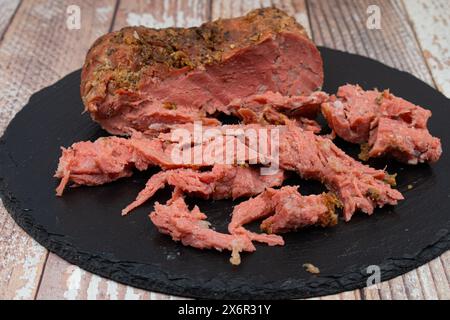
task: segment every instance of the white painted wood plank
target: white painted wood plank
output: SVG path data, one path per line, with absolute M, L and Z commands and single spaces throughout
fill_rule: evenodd
M 450 284 L 444 269 L 443 261 L 438 257 L 432 261 L 427 265 L 429 265 L 433 280 L 439 299 L 444 300 L 450 300 Z
M 417 270 L 414 270 L 409 272 L 404 275 L 403 276 L 406 292 L 409 300 L 423 300 L 423 294 L 421 286 L 421 283 L 418 275 Z
M 389 281 L 389 284 L 392 296 L 392 299 L 397 300 L 407 300 L 408 298 L 406 292 L 406 287 L 405 289 L 403 278 L 400 276 Z
M 175 298 L 167 295 L 157 293 L 153 293 L 117 283 L 87 272 L 76 266 L 72 265 L 55 255 L 51 254 L 51 259 L 49 258 L 43 275 L 42 282 L 37 297 L 40 300 L 56 299 L 73 300 L 165 300 Z
M 36 294 L 40 278 L 44 265 L 47 253 L 45 249 L 38 244 L 20 229 L 6 211 L 0 200 L 0 258 L 0 295 L 0 299 L 34 299 Z
M 450 1 L 446 0 L 404 0 L 405 6 L 422 49 L 424 56 L 433 76 L 438 89 L 450 98 L 450 5 Z
M 0 39 L 1 39 L 9 24 L 14 15 L 15 12 L 20 3 L 20 0 L 0 0 L 0 13 L 1 11 L 0 18 Z
M 423 294 L 425 299 L 430 300 L 434 300 L 438 299 L 438 296 L 434 282 L 429 265 L 430 264 L 425 264 L 417 269 L 422 289 Z

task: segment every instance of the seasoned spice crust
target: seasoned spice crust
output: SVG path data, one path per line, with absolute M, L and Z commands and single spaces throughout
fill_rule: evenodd
M 134 87 L 142 74 L 142 69 L 159 64 L 163 64 L 169 69 L 193 68 L 203 65 L 220 62 L 231 52 L 255 43 L 261 42 L 275 33 L 286 32 L 302 33 L 307 37 L 304 28 L 284 12 L 275 8 L 253 10 L 243 18 L 223 19 L 205 23 L 199 27 L 155 29 L 144 27 L 126 27 L 118 31 L 107 34 L 97 39 L 88 53 L 83 71 L 83 80 L 98 80 L 108 71 L 109 75 L 122 87 Z M 89 83 L 85 82 L 81 86 L 83 96 L 89 92 Z M 134 73 L 129 73 L 130 68 Z
M 81 84 L 81 95 L 87 110 L 93 113 L 99 112 L 105 116 L 115 112 L 114 108 L 105 107 L 105 100 L 114 100 L 126 96 L 128 102 L 137 100 L 141 98 L 137 93 L 141 90 L 146 91 L 148 87 L 156 86 L 168 78 L 175 77 L 193 70 L 204 70 L 206 66 L 219 64 L 265 41 L 276 38 L 279 33 L 291 34 L 310 42 L 303 27 L 281 10 L 274 8 L 266 8 L 252 11 L 243 17 L 219 20 L 205 23 L 199 27 L 155 29 L 143 27 L 126 27 L 121 30 L 104 35 L 96 41 L 88 52 L 82 73 Z M 97 110 L 97 108 L 106 108 L 106 110 Z M 302 64 L 303 60 L 296 63 Z

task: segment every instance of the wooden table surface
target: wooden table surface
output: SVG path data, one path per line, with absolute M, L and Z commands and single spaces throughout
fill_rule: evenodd
M 129 25 L 144 25 L 154 27 L 166 27 L 175 25 L 181 27 L 197 25 L 208 20 L 242 15 L 254 8 L 274 5 L 288 12 L 306 27 L 316 44 L 338 49 L 371 57 L 386 64 L 411 73 L 450 97 L 450 0 L 263 0 L 259 1 L 199 0 L 137 1 L 115 0 L 0 0 L 0 136 L 9 122 L 34 92 L 55 82 L 68 73 L 81 67 L 87 50 L 96 38 L 105 33 Z M 157 293 L 148 292 L 122 285 L 89 273 L 64 261 L 38 244 L 18 227 L 1 204 L 0 213 L 0 299 L 171 299 L 178 298 Z M 417 269 L 374 287 L 319 298 L 328 299 L 450 299 L 450 250 L 440 257 Z M 71 31 L 67 26 L 67 7 L 74 4 L 81 8 L 81 29 Z M 373 16 L 370 5 L 376 5 L 380 9 L 381 29 L 368 29 L 367 20 Z

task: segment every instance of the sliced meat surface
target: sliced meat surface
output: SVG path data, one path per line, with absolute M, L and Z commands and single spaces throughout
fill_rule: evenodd
M 203 249 L 228 250 L 232 252 L 231 263 L 236 265 L 240 264 L 239 252 L 252 252 L 256 250 L 249 238 L 245 236 L 225 234 L 217 232 L 210 228 L 210 224 L 206 220 L 206 216 L 196 206 L 190 211 L 179 191 L 175 190 L 172 198 L 165 206 L 156 202 L 154 210 L 150 215 L 151 220 L 161 233 L 169 235 L 175 241 L 181 241 L 182 245 Z
M 189 195 L 206 199 L 235 199 L 243 197 L 250 197 L 259 194 L 269 187 L 281 186 L 285 178 L 284 172 L 280 169 L 276 174 L 262 176 L 258 168 L 251 168 L 247 166 L 219 165 L 216 165 L 209 171 L 200 172 L 192 169 L 180 169 L 164 171 L 157 173 L 150 178 L 145 187 L 138 195 L 135 201 L 126 207 L 122 212 L 123 216 L 128 213 L 148 200 L 160 189 L 164 187 L 168 184 L 176 188 Z
M 337 95 L 331 97 L 329 102 L 322 104 L 322 112 L 330 126 L 338 136 L 349 142 L 362 144 L 361 159 L 365 160 L 374 157 L 390 156 L 404 163 L 413 164 L 428 162 L 433 163 L 440 158 L 442 151 L 440 140 L 430 134 L 427 128 L 427 123 L 432 114 L 430 111 L 393 95 L 387 90 L 380 92 L 376 90 L 364 91 L 360 86 L 348 85 L 339 88 Z
M 154 29 L 142 27 L 129 27 L 105 35 L 98 39 L 89 51 L 82 71 L 81 92 L 84 105 L 95 121 L 112 134 L 130 134 L 130 128 L 140 131 L 166 124 L 187 123 L 200 120 L 209 125 L 218 124 L 217 120 L 209 117 L 235 100 L 269 91 L 278 92 L 284 96 L 304 96 L 320 89 L 323 83 L 323 65 L 320 53 L 301 25 L 283 11 L 273 8 L 253 10 L 243 17 L 208 22 L 198 27 L 184 29 L 180 28 Z
M 298 186 L 287 186 L 280 189 L 274 189 L 270 188 L 261 194 L 236 206 L 232 215 L 232 220 L 229 225 L 229 233 L 239 235 L 247 235 L 253 240 L 266 243 L 270 245 L 283 245 L 284 241 L 281 237 L 273 234 L 282 233 L 295 230 L 309 226 L 318 225 L 323 227 L 332 226 L 337 223 L 337 215 L 335 212 L 335 207 L 339 202 L 336 197 L 331 194 L 326 194 L 306 196 L 302 196 L 298 191 Z M 269 234 L 259 234 L 248 231 L 243 226 L 243 225 L 265 218 L 261 225 L 262 230 Z
M 114 137 L 103 138 L 99 141 L 79 143 L 64 151 L 55 176 L 62 179 L 58 190 L 62 191 L 65 184 L 71 181 L 80 184 L 84 182 L 101 182 L 130 174 L 131 167 L 143 170 L 152 165 L 166 169 L 211 167 L 215 164 L 223 164 L 225 160 L 230 160 L 232 164 L 238 164 L 240 159 L 249 164 L 277 165 L 280 169 L 297 172 L 302 178 L 317 180 L 325 184 L 329 190 L 335 193 L 343 204 L 345 217 L 348 221 L 354 212 L 359 209 L 368 214 L 372 214 L 375 207 L 381 207 L 387 204 L 394 205 L 404 197 L 388 184 L 394 179 L 385 170 L 376 170 L 353 159 L 336 146 L 330 139 L 316 135 L 312 132 L 303 130 L 293 123 L 283 126 L 223 126 L 214 128 L 221 136 L 225 134 L 226 138 L 219 144 L 205 133 L 198 141 L 181 141 L 169 133 L 162 134 L 157 138 L 149 139 L 140 135 L 126 139 Z M 254 150 L 249 141 L 241 138 L 234 130 L 252 129 L 260 142 L 267 138 L 266 148 Z M 188 155 L 193 155 L 190 160 L 200 157 L 199 162 L 174 161 L 174 151 L 182 146 Z M 228 152 L 239 145 L 243 146 L 244 156 L 238 160 L 238 153 Z M 116 155 L 111 148 L 115 143 L 125 151 Z M 102 147 L 107 151 L 108 166 L 103 165 L 104 154 Z M 186 131 L 195 127 L 191 125 L 186 125 Z M 279 137 L 274 141 L 270 140 L 275 134 Z M 86 179 L 90 174 L 93 179 Z M 214 157 L 210 156 L 213 149 Z M 110 169 L 110 163 L 114 164 Z

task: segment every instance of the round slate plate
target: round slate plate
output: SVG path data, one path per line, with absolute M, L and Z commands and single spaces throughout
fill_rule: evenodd
M 397 95 L 429 108 L 434 112 L 429 125 L 432 133 L 442 139 L 444 154 L 436 165 L 403 166 L 394 162 L 378 161 L 370 164 L 379 168 L 387 166 L 389 171 L 398 173 L 399 188 L 407 198 L 397 206 L 378 209 L 372 217 L 359 213 L 348 223 L 341 222 L 337 227 L 325 229 L 313 228 L 285 235 L 285 247 L 259 246 L 254 254 L 243 254 L 243 263 L 239 267 L 230 266 L 228 253 L 196 250 L 171 241 L 169 237 L 158 233 L 147 216 L 152 208 L 152 203 L 148 203 L 127 217 L 121 217 L 120 210 L 133 200 L 153 172 L 137 173 L 134 177 L 99 187 L 83 187 L 67 190 L 63 198 L 55 197 L 56 180 L 52 178 L 60 153 L 59 146 L 68 146 L 77 141 L 93 139 L 106 134 L 84 114 L 79 94 L 80 72 L 74 72 L 50 87 L 36 93 L 12 121 L 2 139 L 0 147 L 0 188 L 4 202 L 17 223 L 41 244 L 64 259 L 94 273 L 132 286 L 175 295 L 203 298 L 301 298 L 330 294 L 365 286 L 368 277 L 367 266 L 380 265 L 382 280 L 395 277 L 427 262 L 450 248 L 450 168 L 449 153 L 450 125 L 450 103 L 444 96 L 411 75 L 395 70 L 370 59 L 328 49 L 321 49 L 325 63 L 326 84 L 324 90 L 334 93 L 338 86 L 348 83 L 358 83 L 365 88 L 389 88 Z M 197 203 L 218 230 L 225 230 L 233 207 L 237 203 L 230 201 L 202 201 L 190 199 L 191 203 Z M 317 183 L 303 181 L 294 177 L 287 183 L 300 185 L 303 194 L 322 192 L 322 186 Z M 301 266 L 305 263 L 312 263 L 320 268 L 320 275 L 308 274 Z M 353 156 L 358 153 L 357 147 L 338 141 L 338 145 Z M 171 190 L 167 189 L 158 193 L 155 200 L 162 202 L 168 199 Z

